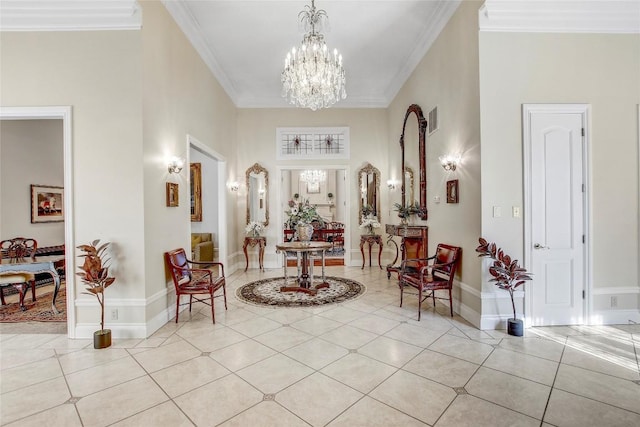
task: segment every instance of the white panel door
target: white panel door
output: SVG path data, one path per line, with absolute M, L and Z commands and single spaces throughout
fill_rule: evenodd
M 548 112 L 538 111 L 529 115 L 530 149 L 530 190 L 531 234 L 530 238 L 531 270 L 533 277 L 528 294 L 531 298 L 531 325 L 564 325 L 581 324 L 584 320 L 585 258 L 584 227 L 583 133 L 585 117 L 580 113 Z

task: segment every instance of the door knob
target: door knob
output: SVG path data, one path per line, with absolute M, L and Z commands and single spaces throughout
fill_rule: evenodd
M 535 244 L 534 245 L 534 249 L 550 249 L 546 246 L 544 246 L 538 243 L 537 243 Z

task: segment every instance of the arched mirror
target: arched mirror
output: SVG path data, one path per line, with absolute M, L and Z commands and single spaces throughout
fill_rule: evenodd
M 423 220 L 427 220 L 427 208 L 426 203 L 427 199 L 426 188 L 426 155 L 425 138 L 427 123 L 421 108 L 416 104 L 411 104 L 407 110 L 404 120 L 402 133 L 400 139 L 400 144 L 402 152 L 402 170 L 405 171 L 409 168 L 419 171 L 419 179 L 418 196 L 419 200 L 416 200 L 419 204 L 421 211 L 418 215 Z M 409 189 L 406 186 L 406 178 L 402 181 L 401 202 L 402 206 L 406 206 L 413 203 Z
M 405 193 L 407 198 L 407 201 L 411 201 L 415 200 L 414 183 L 414 172 L 412 167 L 405 167 L 404 180 L 405 189 Z
M 368 163 L 358 171 L 359 183 L 359 190 L 360 194 L 359 201 L 359 223 L 362 223 L 362 217 L 363 207 L 366 206 L 370 207 L 371 212 L 374 216 L 379 217 L 380 211 L 379 205 L 380 183 L 380 171 L 369 163 Z
M 265 226 L 269 224 L 268 193 L 268 171 L 257 163 L 246 170 L 247 205 L 246 217 L 247 223 L 254 221 L 264 223 Z

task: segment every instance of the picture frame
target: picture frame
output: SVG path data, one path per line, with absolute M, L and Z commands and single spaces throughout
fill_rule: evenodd
M 320 183 L 318 182 L 307 182 L 307 194 L 319 194 L 320 192 Z
M 177 183 L 173 183 L 167 182 L 166 185 L 166 207 L 179 207 L 179 186 Z
M 458 203 L 459 201 L 459 195 L 458 180 L 451 180 L 446 182 L 446 202 L 449 203 Z
M 64 188 L 59 186 L 42 185 L 30 184 L 31 196 L 31 223 L 39 223 L 64 222 Z
M 190 163 L 190 208 L 191 222 L 202 222 L 202 193 L 201 163 Z

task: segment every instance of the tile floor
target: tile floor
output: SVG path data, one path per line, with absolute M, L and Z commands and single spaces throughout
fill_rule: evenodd
M 94 350 L 90 340 L 69 340 L 61 333 L 34 333 L 19 326 L 0 325 L 0 425 L 13 426 L 361 426 L 640 426 L 640 325 L 528 328 L 523 338 L 510 337 L 502 331 L 479 331 L 458 317 L 450 318 L 446 307 L 426 308 L 417 323 L 416 302 L 407 297 L 404 308 L 398 307 L 398 290 L 378 268 L 331 267 L 327 273 L 356 280 L 367 285 L 367 292 L 355 301 L 317 308 L 275 309 L 252 306 L 236 300 L 234 291 L 243 284 L 259 278 L 280 275 L 281 270 L 238 272 L 228 278 L 229 309 L 225 314 L 218 299 L 217 325 L 211 325 L 208 306 L 197 305 L 192 316 L 182 314 L 180 324 L 169 323 L 147 339 L 116 340 L 110 349 Z

